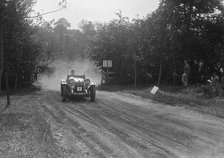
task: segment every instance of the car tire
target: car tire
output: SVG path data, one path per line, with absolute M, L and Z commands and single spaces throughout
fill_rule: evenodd
M 95 87 L 96 86 L 92 86 L 91 89 L 90 93 L 91 97 L 91 101 L 95 101 L 96 92 Z
M 68 87 L 67 86 L 63 86 L 61 87 L 62 101 L 65 102 L 69 102 L 68 91 Z

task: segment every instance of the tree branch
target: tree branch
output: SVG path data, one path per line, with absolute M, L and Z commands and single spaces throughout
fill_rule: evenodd
M 42 16 L 45 15 L 57 12 L 67 7 L 65 6 L 61 7 L 61 8 L 51 11 L 40 14 L 36 15 L 37 16 L 25 17 L 28 19 L 33 18 L 37 18 Z

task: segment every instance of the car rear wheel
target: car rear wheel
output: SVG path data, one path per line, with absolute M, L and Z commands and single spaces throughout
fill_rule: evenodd
M 62 101 L 65 102 L 69 102 L 70 101 L 69 97 L 65 95 L 65 96 L 62 97 Z
M 68 102 L 69 100 L 68 92 L 68 88 L 67 85 L 64 85 L 62 86 L 61 87 L 62 101 L 64 102 Z

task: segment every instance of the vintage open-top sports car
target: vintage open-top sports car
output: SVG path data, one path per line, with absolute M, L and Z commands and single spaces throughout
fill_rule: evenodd
M 91 97 L 91 101 L 93 101 L 95 100 L 96 92 L 95 84 L 90 82 L 90 80 L 89 79 L 85 79 L 85 75 L 67 75 L 67 79 L 62 79 L 61 82 L 61 93 L 63 101 L 69 101 L 69 99 L 73 96 L 80 96 Z

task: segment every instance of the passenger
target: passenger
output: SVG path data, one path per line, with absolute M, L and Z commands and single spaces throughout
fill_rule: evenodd
M 182 75 L 182 82 L 185 87 L 189 86 L 188 85 L 188 80 L 187 73 L 185 71 Z
M 219 77 L 216 73 L 213 75 L 212 84 L 211 83 L 212 87 L 212 88 L 215 95 L 217 96 L 221 94 L 221 86 L 219 82 L 220 78 Z
M 184 81 L 186 81 L 186 85 L 189 85 L 189 81 L 190 71 L 190 67 L 187 61 L 188 60 L 184 60 L 184 72 L 186 76 L 187 79 Z

